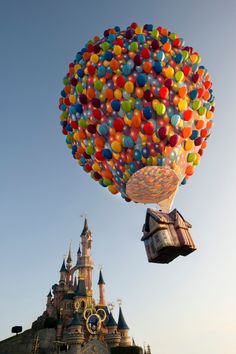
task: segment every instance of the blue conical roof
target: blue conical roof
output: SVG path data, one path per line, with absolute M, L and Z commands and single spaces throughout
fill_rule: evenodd
M 81 237 L 85 235 L 86 235 L 89 230 L 87 220 L 87 219 L 86 217 L 84 221 L 84 225 L 81 235 Z
M 100 269 L 99 278 L 98 285 L 103 284 L 105 284 L 102 273 L 102 272 Z
M 65 259 L 64 259 L 61 267 L 60 272 L 67 272 L 67 270 L 65 264 Z
M 75 296 L 85 297 L 87 295 L 86 293 L 85 280 L 83 279 L 79 279 L 79 280 L 75 294 Z
M 119 314 L 118 325 L 118 329 L 122 329 L 121 330 L 125 329 L 129 329 L 129 328 L 124 318 L 121 307 L 119 309 Z
M 106 322 L 106 327 L 112 327 L 117 326 L 117 324 L 113 316 L 112 312 L 110 312 L 107 323 Z
M 71 321 L 68 326 L 75 326 L 82 325 L 82 322 L 80 314 L 77 312 L 75 312 L 73 317 Z

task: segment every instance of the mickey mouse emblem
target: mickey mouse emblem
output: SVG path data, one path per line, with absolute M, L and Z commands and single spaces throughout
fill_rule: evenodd
M 100 308 L 99 309 L 93 308 L 86 308 L 84 311 L 83 315 L 85 320 L 86 320 L 86 327 L 90 334 L 96 334 L 100 331 L 102 323 L 103 322 L 106 320 L 107 316 L 107 315 L 104 309 Z

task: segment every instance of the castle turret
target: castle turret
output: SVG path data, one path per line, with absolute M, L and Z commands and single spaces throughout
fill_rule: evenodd
M 102 306 L 106 306 L 105 293 L 105 283 L 103 277 L 102 272 L 100 269 L 99 278 L 98 284 L 99 286 L 99 305 Z
M 48 316 L 51 317 L 53 312 L 54 308 L 52 304 L 52 295 L 51 290 L 50 290 L 47 296 L 47 298 L 46 311 Z
M 64 284 L 66 283 L 66 279 L 67 271 L 65 264 L 65 260 L 64 258 L 60 271 L 60 279 L 59 284 L 62 285 L 60 284 Z
M 84 342 L 84 334 L 82 329 L 83 327 L 83 325 L 80 314 L 76 311 L 73 316 L 73 317 L 71 321 L 67 327 L 67 333 L 66 338 L 67 342 L 70 346 L 70 354 L 76 354 L 78 353 L 81 346 Z
M 124 318 L 122 310 L 120 305 L 119 310 L 119 312 L 118 327 L 117 326 L 119 333 L 120 331 L 121 337 L 120 346 L 122 347 L 131 346 L 131 339 L 129 336 L 129 328 Z
M 84 279 L 86 288 L 91 294 L 92 292 L 92 278 L 93 262 L 90 254 L 91 250 L 92 242 L 92 236 L 91 232 L 88 227 L 87 219 L 85 218 L 83 231 L 82 231 L 81 235 L 82 253 L 80 257 L 79 256 L 79 261 L 78 265 L 80 277 Z
M 72 264 L 71 249 L 71 245 L 70 243 L 69 250 L 67 260 L 67 262 L 66 267 L 68 271 L 72 268 Z
M 121 335 L 117 330 L 117 324 L 113 316 L 112 312 L 110 312 L 106 325 L 108 332 L 105 337 L 105 340 L 108 345 L 110 348 L 119 346 L 120 341 L 121 339 Z

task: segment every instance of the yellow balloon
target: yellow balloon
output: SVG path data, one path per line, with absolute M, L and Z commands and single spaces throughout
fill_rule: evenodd
M 120 143 L 121 142 L 115 141 L 114 140 L 111 144 L 111 149 L 112 147 L 113 152 L 117 153 L 121 152 L 122 148 L 122 147 Z
M 165 68 L 164 72 L 166 77 L 170 79 L 173 78 L 174 74 L 174 69 L 172 67 L 168 67 L 166 68 Z
M 182 99 L 180 99 L 178 103 L 178 107 L 181 112 L 185 111 L 187 108 L 188 104 L 186 100 Z
M 90 59 L 92 62 L 92 63 L 96 64 L 99 60 L 99 56 L 96 54 L 92 54 Z
M 114 91 L 114 97 L 117 99 L 121 99 L 122 98 L 122 94 L 121 90 L 117 89 Z
M 113 50 L 115 54 L 116 55 L 120 55 L 122 52 L 122 47 L 118 45 L 115 45 L 113 49 Z
M 77 103 L 76 102 L 76 96 L 74 95 L 70 95 L 69 97 L 69 101 L 73 104 Z
M 186 151 L 192 150 L 194 148 L 194 144 L 193 140 L 188 139 L 185 143 L 184 147 Z
M 127 93 L 132 93 L 134 89 L 134 85 L 133 82 L 129 81 L 127 82 L 126 82 L 124 87 Z
M 97 172 L 101 171 L 101 169 L 98 163 L 95 162 L 92 166 L 93 171 Z

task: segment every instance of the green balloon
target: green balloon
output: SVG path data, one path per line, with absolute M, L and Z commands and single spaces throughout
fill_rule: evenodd
M 103 87 L 103 83 L 99 80 L 96 80 L 94 83 L 94 87 L 99 91 L 101 91 Z
M 123 101 L 121 106 L 122 106 L 123 111 L 126 112 L 130 112 L 131 110 L 131 103 L 128 101 Z
M 158 103 L 155 108 L 157 115 L 161 115 L 160 116 L 165 114 L 166 110 L 166 108 L 164 104 L 162 103 Z
M 79 83 L 76 85 L 76 89 L 77 93 L 82 93 L 83 91 L 83 87 L 81 83 Z
M 135 52 L 139 51 L 138 50 L 138 43 L 136 42 L 132 42 L 129 47 L 130 51 Z
M 101 44 L 100 45 L 103 51 L 106 51 L 110 48 L 110 44 L 107 42 L 105 42 Z
M 194 162 L 195 158 L 195 153 L 189 153 L 187 157 L 187 162 Z
M 192 103 L 192 107 L 194 111 L 195 109 L 195 111 L 200 109 L 201 105 L 201 102 L 198 100 L 194 100 Z
M 206 112 L 206 108 L 203 106 L 201 106 L 198 111 L 199 115 L 201 116 L 205 114 Z

